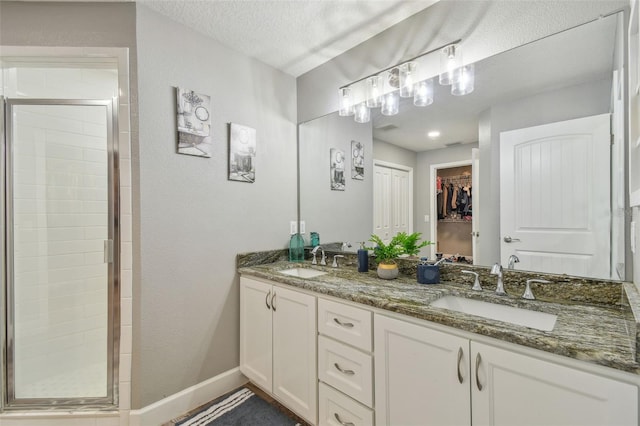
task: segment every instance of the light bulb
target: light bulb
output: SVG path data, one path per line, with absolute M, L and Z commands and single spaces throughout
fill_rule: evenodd
M 339 90 L 340 103 L 339 114 L 341 116 L 349 116 L 354 114 L 353 98 L 350 87 L 345 87 L 340 89 Z
M 456 96 L 460 96 L 468 94 L 474 91 L 474 87 L 475 75 L 474 64 L 470 64 L 459 68 L 454 72 L 454 76 L 453 80 L 451 93 Z
M 414 76 L 416 71 L 417 65 L 415 62 L 408 62 L 401 65 L 399 69 L 399 81 L 400 97 L 409 97 L 413 96 L 414 92 Z
M 382 115 L 389 116 L 398 114 L 399 110 L 399 94 L 397 90 L 395 90 L 384 95 L 382 99 L 381 111 Z
M 448 85 L 453 83 L 453 72 L 462 65 L 462 52 L 460 46 L 455 44 L 447 46 L 440 51 L 440 68 L 439 83 L 442 85 Z
M 367 79 L 366 94 L 366 107 L 372 108 L 379 107 L 381 103 L 381 98 L 382 78 L 379 76 L 372 76 Z
M 358 104 L 355 108 L 354 121 L 358 123 L 366 123 L 370 121 L 371 113 L 370 115 L 370 110 L 367 106 L 365 102 L 363 102 Z
M 414 105 L 420 107 L 428 106 L 433 103 L 434 99 L 434 84 L 433 79 L 419 81 L 415 86 L 414 97 Z

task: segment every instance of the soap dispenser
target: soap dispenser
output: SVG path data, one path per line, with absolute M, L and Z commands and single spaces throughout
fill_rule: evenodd
M 360 247 L 357 252 L 358 264 L 358 272 L 368 272 L 369 268 L 369 255 L 368 250 L 364 247 L 365 242 L 361 242 Z
M 300 233 L 296 233 L 291 235 L 289 246 L 289 262 L 304 262 L 304 240 Z

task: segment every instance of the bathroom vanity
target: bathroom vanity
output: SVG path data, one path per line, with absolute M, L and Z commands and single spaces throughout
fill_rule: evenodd
M 405 275 L 391 281 L 378 280 L 374 271 L 359 273 L 350 266 L 341 269 L 277 262 L 239 268 L 241 279 L 241 370 L 247 377 L 311 423 L 323 425 L 436 425 L 451 424 L 524 425 L 529 424 L 560 425 L 637 425 L 640 364 L 636 360 L 637 289 L 631 284 L 605 281 L 584 290 L 587 294 L 597 287 L 604 304 L 576 303 L 575 291 L 569 300 L 525 301 L 508 285 L 509 297 L 497 297 L 488 285 L 483 292 L 473 292 L 464 277 L 435 285 L 419 285 L 413 276 Z M 550 332 L 430 305 L 448 295 L 552 315 L 556 317 Z M 567 294 L 567 289 L 558 287 L 558 293 Z M 293 275 L 282 273 L 295 268 Z

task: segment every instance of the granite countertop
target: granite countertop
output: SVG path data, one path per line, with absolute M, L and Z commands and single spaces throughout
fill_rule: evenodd
M 554 290 L 551 283 L 533 290 L 545 295 L 556 291 L 563 296 L 551 301 L 537 300 L 531 301 L 520 298 L 522 291 L 509 284 L 505 273 L 505 283 L 509 296 L 499 297 L 482 281 L 485 290 L 481 292 L 470 291 L 473 276 L 459 273 L 459 269 L 451 269 L 449 273 L 441 274 L 441 283 L 433 285 L 418 284 L 414 275 L 402 274 L 395 280 L 387 281 L 378 278 L 374 269 L 362 274 L 350 263 L 337 269 L 327 266 L 313 266 L 307 261 L 302 264 L 272 259 L 269 263 L 243 265 L 238 263 L 240 273 L 295 287 L 323 295 L 327 295 L 353 302 L 418 318 L 473 333 L 640 375 L 640 364 L 637 360 L 637 337 L 640 297 L 634 284 L 619 282 L 599 282 L 589 287 L 590 297 L 605 301 L 599 304 L 582 302 L 579 290 L 587 284 L 583 281 L 559 284 Z M 557 321 L 552 331 L 545 331 L 429 306 L 428 304 L 446 295 L 453 295 L 539 311 L 557 315 Z M 308 279 L 284 275 L 279 270 L 302 267 L 320 270 L 327 274 Z M 453 282 L 453 276 L 462 276 Z

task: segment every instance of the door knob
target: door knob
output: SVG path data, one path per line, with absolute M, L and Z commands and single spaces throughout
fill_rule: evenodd
M 505 236 L 503 240 L 507 243 L 516 242 L 520 242 L 520 239 L 512 238 L 509 236 Z

